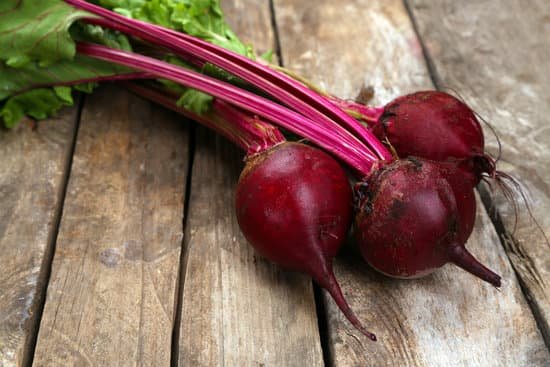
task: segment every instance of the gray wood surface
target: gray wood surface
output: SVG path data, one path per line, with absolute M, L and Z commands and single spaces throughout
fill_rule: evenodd
M 379 337 L 379 342 L 373 343 L 365 339 L 346 322 L 330 299 L 325 297 L 328 313 L 328 341 L 331 362 L 336 366 L 542 366 L 548 363 L 549 355 L 508 259 L 485 211 L 481 208 L 478 212 L 477 225 L 467 247 L 483 262 L 503 276 L 505 282 L 500 292 L 450 264 L 429 277 L 413 281 L 393 280 L 374 273 L 361 260 L 353 248 L 348 249 L 335 263 L 336 273 L 352 306 L 364 321 Z M 420 89 L 433 88 L 421 49 L 408 15 L 401 1 L 348 1 L 344 4 L 325 0 L 312 3 L 288 0 L 276 0 L 275 5 L 283 59 L 286 66 L 299 72 L 338 96 L 346 98 L 355 98 L 362 86 L 373 86 L 375 91 L 374 104 L 385 103 L 397 95 Z
M 185 243 L 185 274 L 183 282 L 183 296 L 178 360 L 181 366 L 319 366 L 323 364 L 314 299 L 310 278 L 301 274 L 287 272 L 261 258 L 246 241 L 240 232 L 234 213 L 234 193 L 239 174 L 243 166 L 243 153 L 222 138 L 199 127 L 193 169 L 189 213 Z M 259 54 L 274 47 L 274 42 L 268 2 L 247 1 L 227 1 L 223 3 L 227 17 L 235 30 L 244 41 L 252 42 Z
M 24 121 L 11 131 L 0 128 L 0 303 L 0 366 L 17 366 L 22 364 L 28 354 L 36 328 L 37 311 L 40 307 L 46 280 L 43 265 L 47 264 L 57 227 L 57 222 L 73 140 L 77 111 L 77 107 L 63 110 L 59 117 L 38 123 L 36 130 L 30 121 Z
M 534 216 L 546 234 L 550 236 L 550 167 L 548 163 L 550 159 L 550 2 L 545 0 L 525 1 L 514 0 L 498 1 L 470 1 L 459 3 L 449 0 L 436 2 L 417 0 L 411 0 L 410 7 L 433 68 L 436 83 L 442 87 L 447 86 L 456 89 L 468 103 L 494 126 L 502 142 L 502 161 L 498 164 L 500 169 L 517 177 L 524 186 L 530 197 Z M 512 234 L 515 218 L 513 207 L 498 194 L 494 202 L 507 230 L 505 243 L 507 252 L 529 298 L 546 338 L 546 342 L 550 347 L 550 245 L 522 205 L 517 231 Z M 496 141 L 489 129 L 485 129 L 490 152 L 497 155 Z
M 188 159 L 188 135 L 185 126 L 177 116 L 116 88 L 106 87 L 94 92 L 84 105 L 52 268 L 34 359 L 34 366 L 125 366 L 142 365 L 169 366 L 170 359 L 176 283 L 183 232 L 183 208 Z

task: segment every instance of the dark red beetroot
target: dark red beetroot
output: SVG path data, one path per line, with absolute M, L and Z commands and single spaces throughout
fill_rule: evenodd
M 330 156 L 318 149 L 298 143 L 284 143 L 249 160 L 239 179 L 236 194 L 237 219 L 242 232 L 259 253 L 269 260 L 286 268 L 306 272 L 321 286 L 327 290 L 350 322 L 362 332 L 374 341 L 376 337 L 364 329 L 344 298 L 332 270 L 332 258 L 336 255 L 346 236 L 352 216 L 352 192 L 346 174 L 338 163 Z
M 460 100 L 449 94 L 437 91 L 423 91 L 399 97 L 386 105 L 383 112 L 378 121 L 372 128 L 375 135 L 382 140 L 387 138 L 400 157 L 414 156 L 437 161 L 453 161 L 460 165 L 464 175 L 474 176 L 469 178 L 477 185 L 483 172 L 493 175 L 495 169 L 493 159 L 484 153 L 484 139 L 483 132 L 478 120 L 472 110 Z
M 459 234 L 459 242 L 466 243 L 466 242 L 473 230 L 475 224 L 476 214 L 476 199 L 474 189 L 475 184 L 472 179 L 472 175 L 464 175 L 464 172 L 453 162 L 437 162 L 440 168 L 440 172 L 444 178 L 448 181 L 453 190 L 458 211 L 459 219 L 461 224 L 461 228 Z
M 464 244 L 471 230 L 462 223 L 461 217 L 469 217 L 459 213 L 454 192 L 439 164 L 421 159 L 411 158 L 397 161 L 380 170 L 371 177 L 362 189 L 365 198 L 361 204 L 356 220 L 356 235 L 358 244 L 365 260 L 376 269 L 392 277 L 407 278 L 426 276 L 449 261 L 497 287 L 500 287 L 500 277 L 479 263 L 465 248 Z M 475 200 L 474 205 L 468 209 L 475 214 Z
M 278 129 L 259 118 L 217 99 L 213 102 L 211 110 L 199 116 L 176 105 L 177 97 L 130 82 L 127 86 L 133 91 L 166 107 L 190 117 L 227 137 L 247 152 L 246 166 L 241 174 L 237 187 L 236 198 L 237 217 L 241 231 L 258 252 L 271 261 L 288 268 L 308 273 L 323 287 L 327 289 L 350 322 L 373 341 L 377 339 L 363 327 L 346 302 L 332 271 L 332 260 L 343 243 L 351 223 L 352 209 L 352 192 L 344 170 L 331 156 L 316 148 L 302 144 L 287 142 Z

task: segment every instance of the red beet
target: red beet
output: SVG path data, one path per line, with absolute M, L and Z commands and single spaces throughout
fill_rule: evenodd
M 464 207 L 457 207 L 454 189 L 445 177 L 446 173 L 438 163 L 418 158 L 410 158 L 392 163 L 371 176 L 364 187 L 364 198 L 356 218 L 356 238 L 362 254 L 366 261 L 376 269 L 392 277 L 405 278 L 415 278 L 429 274 L 446 263 L 451 262 L 497 287 L 500 287 L 500 277 L 479 263 L 466 249 L 464 244 L 471 231 L 470 224 L 463 223 L 463 219 L 475 214 L 475 201 Z M 459 210 L 468 210 L 468 213 L 461 214 Z
M 327 289 L 350 322 L 372 340 L 376 340 L 374 334 L 368 332 L 353 313 L 343 296 L 332 270 L 332 259 L 343 244 L 351 223 L 352 209 L 352 192 L 345 172 L 331 156 L 316 148 L 302 144 L 287 142 L 277 128 L 246 112 L 219 100 L 214 100 L 210 111 L 199 116 L 176 105 L 177 97 L 135 84 L 126 86 L 137 93 L 177 112 L 185 115 L 224 135 L 247 152 L 246 165 L 240 177 L 236 194 L 237 219 L 241 230 L 251 245 L 268 260 L 288 268 L 307 272 L 323 287 Z
M 239 180 L 236 196 L 237 219 L 242 232 L 259 253 L 269 260 L 286 268 L 305 272 L 329 292 L 350 322 L 362 332 L 375 341 L 375 336 L 364 329 L 344 298 L 332 270 L 332 260 L 343 243 L 351 221 L 352 213 L 352 192 L 346 174 L 337 162 L 330 156 L 318 149 L 298 143 L 284 143 L 248 160 Z
M 464 103 L 450 94 L 437 91 L 423 91 L 399 97 L 386 105 L 382 114 L 372 130 L 379 139 L 387 139 L 401 157 L 413 156 L 420 157 L 436 161 L 454 161 L 459 165 L 464 175 L 476 185 L 481 178 L 481 174 L 485 172 L 492 175 L 495 169 L 494 162 L 492 158 L 484 153 L 484 138 L 482 129 L 473 111 Z
M 472 176 L 464 173 L 464 171 L 453 162 L 437 162 L 437 164 L 443 177 L 447 180 L 453 190 L 454 196 L 458 211 L 459 219 L 461 226 L 459 234 L 459 240 L 462 244 L 466 242 L 473 230 L 475 224 L 476 214 L 476 201 L 474 189 L 475 184 Z

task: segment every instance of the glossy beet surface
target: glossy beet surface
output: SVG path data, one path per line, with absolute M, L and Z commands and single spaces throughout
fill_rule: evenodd
M 472 229 L 463 225 L 457 204 L 456 195 L 437 162 L 411 158 L 404 160 L 399 160 L 385 167 L 370 178 L 362 194 L 364 198 L 356 219 L 356 238 L 362 254 L 366 261 L 379 271 L 393 277 L 410 278 L 425 276 L 448 262 L 452 262 L 495 286 L 500 286 L 500 277 L 479 263 L 465 249 L 464 244 Z M 475 211 L 475 200 L 474 207 L 469 209 Z M 467 205 L 472 205 L 470 200 Z
M 332 260 L 344 242 L 352 217 L 352 192 L 346 174 L 338 163 L 330 156 L 316 148 L 296 143 L 284 143 L 248 161 L 239 180 L 236 195 L 237 218 L 240 227 L 246 238 L 260 254 L 269 260 L 286 268 L 308 273 L 323 287 L 328 290 L 350 322 L 366 335 L 375 340 L 374 336 L 363 328 L 347 304 L 334 277 L 332 269 Z
M 475 183 L 471 181 L 472 176 L 464 173 L 458 166 L 450 162 L 437 162 L 440 168 L 440 173 L 448 182 L 453 190 L 455 201 L 457 205 L 458 215 L 460 225 L 460 230 L 458 233 L 458 241 L 461 243 L 465 243 L 472 232 L 475 224 L 476 214 L 476 199 L 474 189 Z
M 254 160 L 249 161 L 239 180 L 236 196 L 237 217 L 240 226 L 248 241 L 253 244 L 257 251 L 269 260 L 289 269 L 305 271 L 313 275 L 318 271 L 325 259 L 334 257 L 341 246 L 351 223 L 352 209 L 352 192 L 345 173 L 336 161 L 318 149 L 301 144 L 287 143 L 278 146 Z
M 482 172 L 493 173 L 494 167 L 492 159 L 484 153 L 484 139 L 483 132 L 478 120 L 472 110 L 465 104 L 455 97 L 446 93 L 437 91 L 422 91 L 397 98 L 386 105 L 378 123 L 373 126 L 372 131 L 380 139 L 388 139 L 400 157 L 415 156 L 437 161 L 456 161 L 465 172 L 475 176 L 475 185 L 479 182 Z

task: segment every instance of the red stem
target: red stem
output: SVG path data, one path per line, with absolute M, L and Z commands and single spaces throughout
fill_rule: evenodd
M 112 49 L 104 46 L 81 43 L 77 43 L 77 51 L 81 54 L 122 65 L 149 73 L 201 91 L 226 101 L 250 112 L 258 115 L 276 124 L 310 140 L 342 160 L 359 173 L 365 176 L 369 174 L 372 166 L 375 161 L 366 159 L 362 151 L 358 151 L 355 146 L 350 146 L 334 135 L 332 130 L 328 130 L 299 114 L 264 98 L 221 81 L 175 65 L 134 53 Z
M 91 18 L 86 21 L 116 29 L 173 50 L 178 53 L 189 54 L 203 59 L 261 88 L 292 108 L 302 112 L 306 116 L 328 128 L 332 126 L 333 134 L 337 134 L 344 141 L 353 138 L 355 144 L 361 144 L 356 138 L 340 125 L 346 126 L 364 139 L 380 158 L 390 160 L 392 156 L 377 138 L 368 131 L 362 128 L 359 123 L 329 101 L 313 92 L 301 84 L 281 73 L 275 71 L 266 66 L 235 53 L 193 37 L 168 29 L 148 23 L 126 18 L 110 11 L 81 0 L 65 0 L 69 4 L 101 16 L 106 19 Z M 371 159 L 375 159 L 368 149 L 364 155 Z M 356 150 L 362 150 L 357 145 Z
M 370 127 L 378 123 L 380 118 L 384 112 L 384 107 L 373 107 L 360 104 L 356 102 L 343 100 L 333 96 L 329 96 L 330 100 L 345 111 L 351 114 L 364 121 L 368 123 Z M 365 127 L 362 128 L 365 129 Z
M 123 82 L 123 86 L 134 93 L 186 117 L 198 122 L 224 136 L 247 152 L 247 156 L 259 153 L 286 141 L 284 137 L 276 127 L 261 120 L 256 116 L 252 116 L 218 99 L 214 99 L 211 109 L 205 114 L 199 115 L 177 105 L 177 96 L 165 91 L 161 91 L 153 87 L 146 87 L 134 82 Z
M 172 50 L 180 57 L 189 57 L 190 54 L 203 59 L 243 79 L 265 91 L 290 107 L 328 129 L 333 130 L 333 134 L 339 136 L 341 140 L 352 146 L 356 146 L 358 150 L 363 150 L 366 157 L 373 160 L 378 159 L 360 141 L 337 123 L 323 114 L 311 104 L 306 103 L 299 98 L 306 98 L 303 96 L 297 97 L 291 93 L 293 89 L 282 88 L 277 85 L 277 81 L 273 81 L 261 75 L 262 69 L 251 72 L 244 66 L 225 58 L 226 56 L 220 56 L 203 45 L 214 46 L 205 42 L 199 46 L 185 38 L 181 39 L 162 28 L 156 31 L 163 33 L 159 36 L 142 28 L 134 28 L 126 24 L 122 24 L 106 19 L 90 18 L 83 21 L 117 30 L 127 34 L 136 36 L 146 41 L 154 43 Z M 154 25 L 147 23 L 142 23 L 144 27 L 156 29 Z M 190 37 L 186 35 L 176 32 L 179 36 Z M 248 63 L 252 61 L 243 57 Z M 70 2 L 76 0 L 66 0 Z

